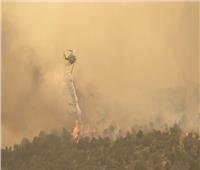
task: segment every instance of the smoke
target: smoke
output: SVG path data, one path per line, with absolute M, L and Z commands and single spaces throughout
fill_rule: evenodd
M 141 126 L 150 122 L 156 122 L 157 127 L 163 124 L 171 125 L 178 121 L 183 127 L 200 126 L 194 120 L 198 111 L 198 34 L 199 2 L 159 3 L 145 3 L 92 4 L 70 3 L 3 3 L 2 8 L 2 121 L 3 145 L 18 143 L 24 137 L 33 137 L 41 130 L 50 130 L 64 127 L 71 128 L 75 119 L 68 113 L 70 109 L 67 103 L 66 96 L 65 67 L 63 57 L 63 51 L 67 48 L 74 49 L 78 57 L 74 70 L 74 77 L 82 115 L 88 124 L 101 128 L 113 124 L 123 129 L 128 129 L 132 126 Z

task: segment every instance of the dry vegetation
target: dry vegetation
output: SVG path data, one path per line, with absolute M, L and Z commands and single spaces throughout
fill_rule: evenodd
M 200 136 L 197 134 L 192 132 L 187 134 L 183 133 L 177 125 L 175 125 L 167 131 L 163 132 L 157 130 L 153 130 L 149 132 L 143 132 L 143 130 L 127 132 L 127 134 L 123 136 L 119 134 L 116 138 L 116 140 L 113 140 L 108 137 L 108 133 L 112 134 L 116 130 L 112 127 L 110 127 L 105 130 L 106 134 L 102 137 L 82 137 L 77 145 L 72 143 L 70 133 L 64 128 L 61 134 L 55 133 L 51 133 L 49 134 L 42 132 L 30 142 L 28 139 L 23 139 L 21 144 L 2 149 L 2 170 L 200 170 Z

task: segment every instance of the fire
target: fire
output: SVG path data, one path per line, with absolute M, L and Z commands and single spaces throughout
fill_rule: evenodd
M 80 121 L 78 120 L 75 121 L 75 126 L 72 131 L 72 133 L 71 136 L 72 134 L 73 143 L 78 143 L 79 142 L 80 130 Z

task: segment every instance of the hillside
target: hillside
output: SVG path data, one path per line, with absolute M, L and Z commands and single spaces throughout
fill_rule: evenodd
M 125 135 L 118 135 L 115 140 L 113 140 L 105 135 L 102 137 L 82 137 L 78 144 L 73 144 L 71 141 L 70 133 L 64 128 L 61 134 L 55 133 L 48 134 L 43 131 L 30 142 L 28 139 L 23 139 L 21 144 L 2 149 L 2 170 L 200 170 L 200 139 L 198 134 L 192 133 L 184 134 L 179 127 L 175 125 L 175 126 L 164 132 L 157 130 L 153 130 L 149 132 L 143 132 L 142 130 L 136 131 L 133 130 Z M 112 133 L 111 129 L 108 133 Z

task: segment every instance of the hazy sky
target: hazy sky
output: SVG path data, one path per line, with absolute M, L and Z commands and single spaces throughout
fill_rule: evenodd
M 3 3 L 2 8 L 2 86 L 2 117 L 3 145 L 19 142 L 24 137 L 31 137 L 37 135 L 40 130 L 58 129 L 64 127 L 70 128 L 73 118 L 67 111 L 66 105 L 64 76 L 65 68 L 63 57 L 63 51 L 68 48 L 75 50 L 78 60 L 74 70 L 74 77 L 84 116 L 91 122 L 105 121 L 116 124 L 125 128 L 138 122 L 147 122 L 155 118 L 163 118 L 167 123 L 172 122 L 183 113 L 197 112 L 198 62 L 199 11 L 197 2 L 149 3 L 143 2 L 141 3 L 42 3 Z

